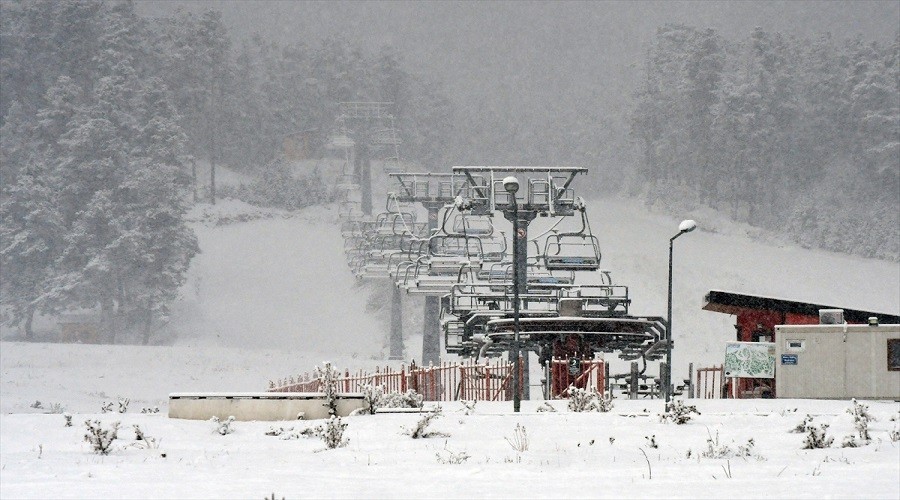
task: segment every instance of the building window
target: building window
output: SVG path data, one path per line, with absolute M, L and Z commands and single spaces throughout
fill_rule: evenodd
M 900 371 L 900 339 L 887 339 L 887 367 L 889 371 Z

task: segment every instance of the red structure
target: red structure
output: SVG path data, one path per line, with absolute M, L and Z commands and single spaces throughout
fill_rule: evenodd
M 703 310 L 736 315 L 736 333 L 735 340 L 746 342 L 775 342 L 775 325 L 788 325 L 819 324 L 819 309 L 842 309 L 845 322 L 852 324 L 865 324 L 870 317 L 877 317 L 880 324 L 900 324 L 900 316 L 870 311 L 857 310 L 836 306 L 802 302 L 713 290 L 705 296 Z M 741 386 L 731 394 L 744 395 L 754 395 L 767 394 L 774 397 L 774 390 L 767 381 L 760 379 L 741 379 Z

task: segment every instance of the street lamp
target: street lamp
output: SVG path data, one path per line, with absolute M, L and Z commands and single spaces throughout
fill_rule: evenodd
M 672 349 L 673 345 L 672 336 L 672 298 L 673 266 L 673 246 L 674 240 L 683 234 L 694 230 L 698 226 L 694 220 L 683 220 L 679 226 L 679 233 L 670 238 L 669 253 L 668 282 L 667 334 L 666 361 L 667 364 L 664 381 L 665 399 L 666 405 L 670 402 L 673 390 L 671 377 L 672 371 Z
M 513 270 L 513 318 L 514 336 L 512 350 L 512 354 L 514 358 L 513 391 L 514 412 L 520 412 L 521 400 L 519 383 L 520 369 L 520 359 L 519 345 L 520 333 L 519 316 L 520 312 L 519 297 L 519 291 L 520 279 L 517 258 L 519 254 L 519 221 L 516 194 L 519 188 L 519 180 L 513 176 L 509 176 L 503 179 L 503 185 L 510 198 L 510 211 L 513 228 L 513 258 L 512 262 Z

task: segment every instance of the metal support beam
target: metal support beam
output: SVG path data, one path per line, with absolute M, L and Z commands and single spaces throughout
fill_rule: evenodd
M 391 303 L 391 328 L 389 340 L 389 359 L 394 360 L 399 360 L 403 359 L 403 355 L 404 347 L 402 331 L 402 296 L 400 293 L 399 288 L 395 286 L 391 286 L 393 291 Z
M 361 209 L 364 215 L 372 215 L 372 196 L 371 173 L 371 164 L 370 151 L 367 142 L 367 138 L 357 142 L 356 148 L 357 174 L 360 180 L 361 198 Z
M 433 296 L 425 296 L 423 320 L 423 347 L 422 360 L 423 366 L 428 366 L 430 362 L 436 366 L 440 364 L 440 340 L 439 297 Z M 443 204 L 438 203 L 423 203 L 428 212 L 428 223 L 429 235 L 438 225 L 439 210 Z

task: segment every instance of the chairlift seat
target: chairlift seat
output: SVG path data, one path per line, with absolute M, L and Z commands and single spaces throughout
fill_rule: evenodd
M 572 271 L 597 270 L 599 267 L 599 261 L 596 257 L 578 256 L 545 256 L 544 263 L 547 270 Z

